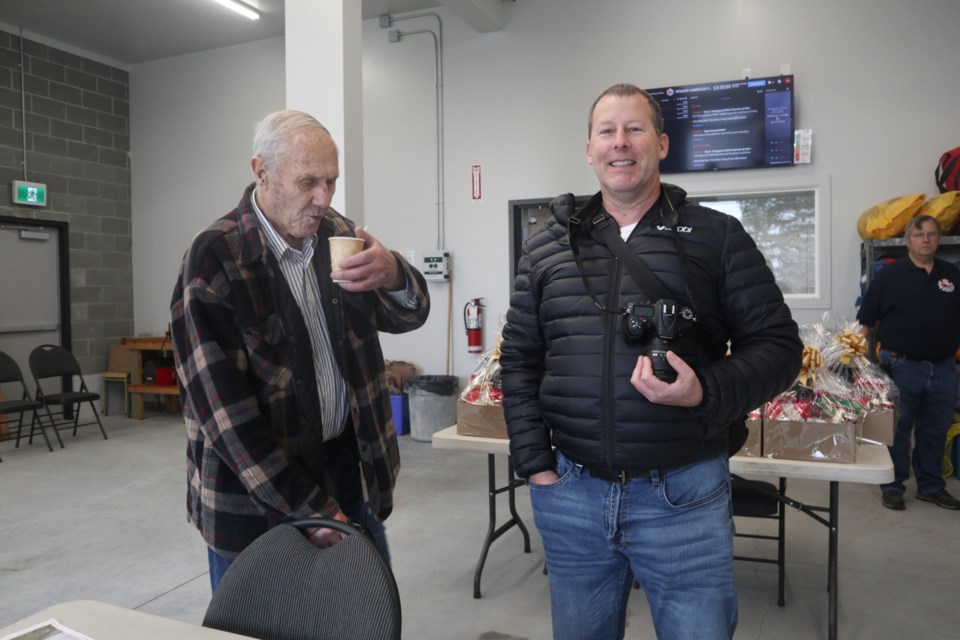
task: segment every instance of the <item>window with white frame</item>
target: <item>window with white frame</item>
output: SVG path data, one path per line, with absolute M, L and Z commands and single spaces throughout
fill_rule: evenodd
M 776 186 L 756 188 L 748 186 L 726 191 L 697 190 L 688 194 L 687 199 L 729 214 L 739 219 L 763 253 L 790 307 L 795 310 L 819 311 L 830 309 L 830 250 L 829 223 L 830 184 L 829 179 L 816 186 Z M 511 287 L 524 241 L 543 227 L 549 212 L 549 198 L 510 201 L 511 221 L 510 233 L 511 261 L 510 279 Z M 582 205 L 590 196 L 578 196 L 577 203 Z
M 787 298 L 796 297 L 819 297 L 818 268 L 817 190 L 810 188 L 799 189 L 706 195 L 689 195 L 689 199 L 703 205 L 729 214 L 739 219 L 764 255 L 781 289 Z

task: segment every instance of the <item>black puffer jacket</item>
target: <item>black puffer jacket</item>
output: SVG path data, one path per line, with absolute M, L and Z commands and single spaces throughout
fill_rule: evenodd
M 800 371 L 802 347 L 797 328 L 761 252 L 739 222 L 731 216 L 687 202 L 684 190 L 666 183 L 660 200 L 644 215 L 627 242 L 674 297 L 689 305 L 688 290 L 700 320 L 701 336 L 698 354 L 683 356 L 695 370 L 703 388 L 703 402 L 695 408 L 681 408 L 649 403 L 628 381 L 644 346 L 623 340 L 622 316 L 601 311 L 589 294 L 571 252 L 566 223 L 574 212 L 572 195 L 561 196 L 551 203 L 553 213 L 544 230 L 531 238 L 524 247 L 501 345 L 502 380 L 511 451 L 518 474 L 523 477 L 555 467 L 552 445 L 583 466 L 625 470 L 677 464 L 718 455 L 728 449 L 728 426 L 790 385 Z M 578 244 L 584 272 L 601 303 L 609 309 L 622 309 L 627 303 L 649 301 L 609 250 L 592 236 L 580 236 Z M 679 215 L 676 231 L 670 225 L 671 203 Z M 599 193 L 586 206 L 601 210 Z M 686 265 L 676 249 L 681 241 Z M 732 355 L 725 357 L 728 341 Z

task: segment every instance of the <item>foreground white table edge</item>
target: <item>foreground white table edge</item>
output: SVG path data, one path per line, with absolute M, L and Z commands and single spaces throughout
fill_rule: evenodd
M 74 600 L 55 605 L 24 618 L 0 630 L 0 638 L 9 635 L 50 619 L 55 619 L 60 623 L 95 640 L 172 640 L 250 640 L 248 637 L 208 628 L 92 600 Z
M 843 463 L 808 461 L 798 461 L 760 457 L 747 457 L 738 455 L 730 458 L 730 471 L 739 475 L 754 475 L 772 477 L 787 477 L 793 479 L 823 480 L 881 485 L 894 479 L 893 466 L 886 446 L 869 444 L 864 444 L 857 447 L 856 463 Z

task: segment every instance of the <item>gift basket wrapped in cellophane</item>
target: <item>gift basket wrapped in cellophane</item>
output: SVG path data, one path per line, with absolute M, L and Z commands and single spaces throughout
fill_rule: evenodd
M 823 352 L 824 366 L 837 373 L 849 383 L 864 409 L 864 416 L 858 436 L 862 443 L 892 445 L 899 412 L 899 390 L 887 373 L 875 362 L 869 359 L 867 341 L 858 323 L 847 322 L 838 314 L 828 312 L 824 317 L 823 325 L 825 333 Z
M 847 463 L 856 461 L 856 446 L 859 426 L 864 410 L 856 392 L 843 375 L 825 366 L 823 351 L 832 338 L 821 324 L 803 326 L 800 333 L 804 343 L 802 368 L 797 380 L 792 387 L 766 403 L 763 410 L 763 453 L 764 457 Z
M 457 434 L 497 438 L 508 438 L 502 406 L 502 392 L 500 380 L 500 344 L 502 339 L 499 333 L 495 339 L 495 345 L 493 349 L 482 354 L 474 368 L 470 380 L 460 395 L 457 405 Z

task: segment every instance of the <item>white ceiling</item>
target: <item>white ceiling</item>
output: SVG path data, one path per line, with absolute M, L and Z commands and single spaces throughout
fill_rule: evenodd
M 83 53 L 94 54 L 106 60 L 126 65 L 280 36 L 284 33 L 284 0 L 244 0 L 246 4 L 261 11 L 261 20 L 251 21 L 209 0 L 0 0 L 0 23 L 16 32 L 22 29 L 25 38 L 71 46 Z M 427 0 L 362 0 L 363 19 L 438 7 L 442 2 Z

